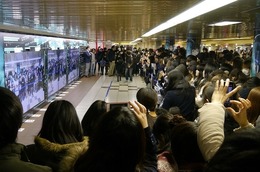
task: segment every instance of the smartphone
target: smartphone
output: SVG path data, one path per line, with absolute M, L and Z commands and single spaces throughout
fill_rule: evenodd
M 236 93 L 233 95 L 229 98 L 228 98 L 224 104 L 226 107 L 230 107 L 231 105 L 230 100 L 234 100 L 237 99 L 237 93 Z M 236 89 L 236 84 L 231 81 L 230 81 L 227 91 L 227 93 L 231 92 L 235 87 Z

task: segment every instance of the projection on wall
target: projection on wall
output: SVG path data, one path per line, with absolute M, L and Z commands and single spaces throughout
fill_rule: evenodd
M 16 94 L 21 100 L 24 112 L 26 112 L 44 100 L 43 81 L 43 60 L 41 56 L 40 52 L 22 52 L 20 53 L 13 53 L 5 54 L 5 86 Z
M 66 85 L 66 54 L 64 50 L 48 50 L 48 97 L 52 95 L 61 89 Z
M 68 58 L 68 83 L 70 83 L 75 80 L 79 78 L 79 62 L 80 54 L 79 49 L 70 49 L 68 55 L 69 53 Z

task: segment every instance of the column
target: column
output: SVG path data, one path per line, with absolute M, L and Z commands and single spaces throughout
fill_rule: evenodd
M 48 51 L 47 44 L 45 43 L 41 45 L 41 56 L 44 61 L 44 65 L 43 78 L 43 87 L 45 100 L 49 99 L 48 98 Z
M 5 78 L 4 69 L 4 64 L 5 60 L 4 59 L 4 48 L 3 44 L 4 45 L 3 35 L 4 34 L 0 33 L 0 86 L 4 87 L 5 85 L 5 80 L 4 82 Z
M 252 55 L 251 72 L 251 76 L 255 76 L 256 74 L 256 73 L 260 72 L 259 70 L 260 64 L 260 13 L 257 13 L 256 15 L 255 28 L 254 39 Z
M 69 65 L 70 59 L 68 58 L 71 58 L 70 51 L 70 46 L 68 41 L 64 41 L 63 45 L 64 43 L 64 50 L 66 54 L 66 85 L 70 84 L 68 83 L 69 79 Z
M 199 23 L 195 25 L 192 20 L 188 22 L 187 39 L 186 52 L 186 56 L 193 54 L 191 53 L 194 52 L 199 52 L 200 48 L 201 41 L 202 27 L 200 23 Z
M 160 47 L 161 47 L 162 43 L 161 39 L 157 39 L 156 42 L 156 49 Z
M 166 40 L 165 48 L 171 51 L 173 51 L 175 42 L 174 36 L 168 36 L 167 35 Z

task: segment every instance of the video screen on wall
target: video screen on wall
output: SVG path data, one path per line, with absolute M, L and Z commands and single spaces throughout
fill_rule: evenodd
M 68 55 L 69 53 L 68 58 L 68 83 L 70 83 L 75 80 L 79 78 L 79 62 L 80 54 L 79 49 L 70 49 Z
M 44 63 L 42 58 L 40 52 L 22 52 L 18 53 L 13 53 L 5 54 L 5 86 L 16 94 L 20 98 L 23 108 L 24 112 L 26 112 L 38 104 L 44 101 L 43 78 L 43 69 Z
M 48 50 L 48 91 L 48 97 L 52 95 L 61 89 L 65 86 L 66 86 L 66 54 L 64 50 Z

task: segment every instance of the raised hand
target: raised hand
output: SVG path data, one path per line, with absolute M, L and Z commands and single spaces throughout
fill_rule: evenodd
M 224 83 L 224 80 L 222 79 L 217 81 L 216 82 L 215 87 L 211 100 L 212 103 L 220 103 L 224 104 L 224 102 L 238 91 L 241 87 L 242 86 L 238 86 L 234 89 L 228 93 L 227 92 L 228 87 L 230 82 L 230 81 L 228 78 Z
M 146 112 L 147 112 L 146 108 L 143 105 L 136 101 L 129 101 L 129 104 L 131 109 L 137 117 L 142 125 L 144 127 L 142 128 L 146 128 L 148 127 L 147 116 Z
M 232 108 L 230 107 L 226 108 L 230 113 L 238 124 L 239 124 L 241 128 L 248 126 L 249 124 L 247 116 L 247 109 L 251 107 L 251 102 L 247 99 L 239 98 L 239 102 L 238 100 L 232 100 L 229 102 L 236 106 L 238 110 L 236 111 Z

